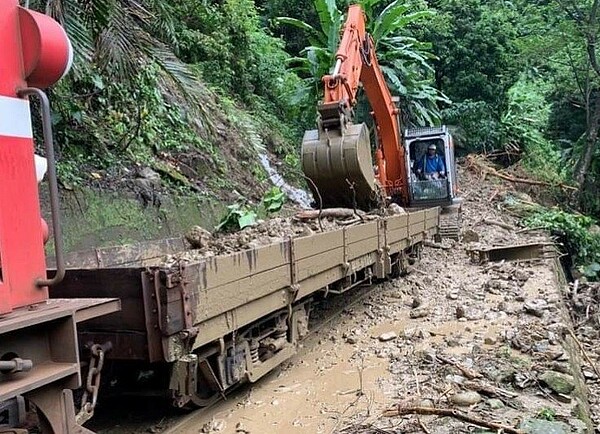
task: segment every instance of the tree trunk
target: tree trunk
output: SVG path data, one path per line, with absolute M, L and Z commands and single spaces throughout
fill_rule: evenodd
M 581 189 L 584 184 L 597 146 L 598 136 L 598 131 L 600 124 L 600 91 L 593 91 L 589 103 L 591 106 L 589 119 L 587 127 L 585 147 L 584 151 L 577 165 L 577 171 L 575 175 L 575 178 Z

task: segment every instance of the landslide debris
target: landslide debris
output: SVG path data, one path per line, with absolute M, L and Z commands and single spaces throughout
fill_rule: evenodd
M 402 214 L 406 212 L 396 204 L 391 204 L 388 208 L 371 213 L 342 208 L 315 210 L 302 210 L 289 217 L 276 217 L 264 220 L 259 220 L 256 224 L 233 233 L 219 232 L 213 233 L 199 226 L 192 227 L 184 237 L 190 245 L 190 250 L 167 256 L 164 262 L 167 266 L 183 261 L 188 262 L 195 261 L 219 255 L 224 255 L 281 242 L 290 237 L 306 237 L 321 232 L 326 232 L 364 223 L 378 218 L 378 215 L 388 216 Z

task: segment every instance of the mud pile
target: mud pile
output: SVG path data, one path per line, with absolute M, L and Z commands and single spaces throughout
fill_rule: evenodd
M 190 250 L 165 257 L 164 264 L 170 266 L 176 263 L 197 261 L 202 259 L 220 255 L 225 255 L 271 244 L 279 243 L 291 237 L 297 238 L 310 236 L 316 233 L 333 231 L 354 225 L 358 225 L 380 218 L 376 213 L 365 213 L 360 211 L 356 214 L 353 210 L 341 209 L 334 209 L 341 212 L 339 217 L 335 216 L 316 218 L 301 218 L 297 215 L 286 217 L 277 217 L 266 220 L 260 220 L 254 225 L 232 233 L 212 233 L 199 226 L 195 226 L 184 236 L 190 245 Z M 396 215 L 405 213 L 403 209 L 393 204 L 382 212 L 376 212 L 384 216 Z M 325 215 L 327 210 L 322 210 Z M 305 213 L 311 211 L 301 211 Z

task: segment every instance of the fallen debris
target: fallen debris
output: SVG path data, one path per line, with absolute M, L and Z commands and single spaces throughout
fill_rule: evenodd
M 508 433 L 523 432 L 539 434 L 581 432 L 580 425 L 592 426 L 581 414 L 589 414 L 583 401 L 590 400 L 593 415 L 599 413 L 600 395 L 593 392 L 600 377 L 596 371 L 597 341 L 600 331 L 600 285 L 581 280 L 564 294 L 559 291 L 554 262 L 543 259 L 510 261 L 505 257 L 472 263 L 461 246 L 473 249 L 552 245 L 544 234 L 518 231 L 480 221 L 502 222 L 516 229 L 516 220 L 499 208 L 506 195 L 533 200 L 501 184 L 480 183 L 467 173 L 463 179 L 465 203 L 463 213 L 465 230 L 461 241 L 446 249 L 426 243 L 420 260 L 409 267 L 409 275 L 383 284 L 358 305 L 347 307 L 331 324 L 331 330 L 302 343 L 304 351 L 292 362 L 294 369 L 282 369 L 276 381 L 287 388 L 298 385 L 294 392 L 274 395 L 272 387 L 264 388 L 258 382 L 252 389 L 252 401 L 231 409 L 236 421 L 243 419 L 249 432 L 289 431 L 301 426 L 303 431 L 354 434 L 401 432 L 462 433 L 485 430 Z M 275 227 L 262 223 L 241 232 L 259 233 L 263 236 L 281 236 L 277 228 L 285 227 L 287 231 L 319 230 L 317 220 L 296 221 L 281 220 Z M 578 387 L 568 395 L 552 391 L 540 377 L 547 371 L 573 375 Z M 568 337 L 570 326 L 561 301 L 562 295 L 573 300 L 570 314 L 577 325 L 573 331 L 579 340 L 572 343 Z M 416 414 L 409 417 L 390 419 L 381 416 L 385 409 L 400 399 L 402 409 L 420 408 L 421 413 L 394 409 L 389 416 Z M 341 218 L 322 218 L 323 229 L 340 228 Z M 580 358 L 569 352 L 572 348 L 584 355 L 583 376 L 576 375 Z M 541 409 L 564 424 L 538 420 Z M 470 408 L 446 404 L 470 396 Z M 581 384 L 593 389 L 582 399 L 578 392 Z M 278 406 L 266 405 L 276 398 L 280 400 Z M 335 302 L 336 297 L 328 297 L 327 303 Z M 354 214 L 345 221 L 357 220 Z M 488 200 L 496 194 L 494 204 Z
M 207 230 L 199 226 L 193 226 L 188 232 L 185 236 L 185 238 L 190 244 L 192 248 L 196 249 L 200 249 L 209 246 L 212 239 L 212 234 Z
M 573 377 L 559 372 L 553 371 L 545 371 L 539 378 L 540 380 L 556 393 L 568 395 L 575 389 L 575 385 Z
M 493 168 L 489 162 L 483 156 L 472 154 L 466 157 L 466 164 L 467 168 L 480 173 L 484 176 L 488 175 L 488 174 L 513 183 L 542 186 L 551 187 L 559 187 L 566 190 L 577 191 L 576 187 L 562 183 L 558 184 L 553 184 L 541 181 L 515 177 L 510 175 L 504 174 Z
M 438 249 L 447 250 L 451 249 L 452 247 L 448 245 L 446 245 L 439 243 L 434 242 L 427 240 L 426 239 L 423 243 L 424 246 Z
M 467 250 L 473 262 L 483 264 L 488 262 L 509 261 L 525 261 L 541 259 L 549 259 L 557 256 L 557 251 L 552 242 L 537 242 L 535 243 L 520 244 L 499 246 L 494 246 L 471 248 Z
M 417 407 L 399 407 L 394 410 L 389 410 L 383 413 L 383 417 L 391 417 L 411 415 L 434 415 L 452 417 L 462 421 L 509 434 L 525 434 L 525 431 L 520 430 L 509 426 L 483 420 L 459 411 L 455 409 L 441 408 Z
M 472 379 L 481 378 L 482 376 L 480 373 L 466 367 L 461 364 L 443 356 L 438 353 L 437 359 L 445 363 L 453 366 L 460 370 L 467 379 Z
M 484 219 L 480 222 L 489 225 L 494 225 L 500 227 L 509 231 L 514 231 L 517 229 L 513 226 L 499 221 L 487 219 Z
M 465 392 L 457 393 L 449 397 L 450 402 L 458 406 L 467 407 L 479 403 L 482 399 L 481 395 L 475 391 L 469 391 Z
M 319 218 L 347 218 L 357 216 L 363 216 L 365 215 L 364 211 L 347 208 L 325 208 L 320 210 L 303 210 L 295 214 L 295 218 L 302 221 L 311 220 Z
M 420 306 L 422 307 L 417 307 L 412 309 L 410 313 L 410 318 L 416 319 L 417 318 L 422 318 L 427 316 L 431 313 L 430 312 L 429 308 L 426 306 Z
M 465 243 L 469 243 L 478 242 L 480 241 L 480 237 L 478 233 L 471 229 L 468 229 L 462 232 L 462 241 Z
M 397 334 L 395 332 L 391 331 L 390 332 L 386 332 L 381 334 L 378 339 L 379 339 L 380 342 L 387 342 L 393 340 L 397 338 Z

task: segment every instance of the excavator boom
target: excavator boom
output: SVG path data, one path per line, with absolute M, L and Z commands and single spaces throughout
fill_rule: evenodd
M 333 73 L 323 77 L 324 89 L 324 101 L 319 106 L 319 129 L 305 132 L 302 154 L 303 169 L 314 185 L 310 185 L 316 198 L 320 198 L 321 206 L 351 206 L 370 209 L 381 194 L 388 197 L 395 196 L 403 203 L 408 202 L 408 180 L 397 107 L 393 100 L 376 57 L 373 39 L 366 31 L 365 17 L 360 5 L 350 5 L 346 19 Z M 357 94 L 361 83 L 372 108 L 378 143 L 376 157 L 377 175 L 373 169 L 369 132 L 365 124 L 353 124 L 353 110 L 357 102 Z

